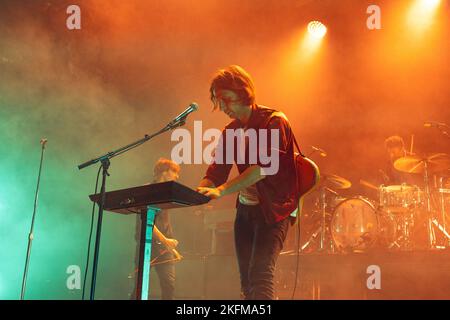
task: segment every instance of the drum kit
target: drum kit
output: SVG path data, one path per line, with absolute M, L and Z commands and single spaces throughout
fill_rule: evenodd
M 421 250 L 430 250 L 450 248 L 450 157 L 446 154 L 438 153 L 426 157 L 412 156 L 407 156 L 397 159 L 393 164 L 395 169 L 401 172 L 419 174 L 423 180 L 423 188 L 416 185 L 405 184 L 376 186 L 364 180 L 359 181 L 361 185 L 377 191 L 379 199 L 375 200 L 360 196 L 344 197 L 339 193 L 349 188 L 353 185 L 350 181 L 342 177 L 331 174 L 323 174 L 314 199 L 313 209 L 302 218 L 302 240 L 301 252 L 347 253 L 354 252 L 365 252 L 376 249 L 400 251 Z

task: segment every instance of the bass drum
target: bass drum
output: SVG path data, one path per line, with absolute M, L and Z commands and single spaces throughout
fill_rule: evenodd
M 333 212 L 330 229 L 335 249 L 339 252 L 364 252 L 378 244 L 384 247 L 395 238 L 396 228 L 393 220 L 389 216 L 377 211 L 372 203 L 366 199 L 357 197 L 348 199 L 343 201 L 337 205 Z

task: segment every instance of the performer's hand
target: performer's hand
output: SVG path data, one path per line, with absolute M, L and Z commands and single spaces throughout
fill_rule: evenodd
M 166 243 L 169 249 L 174 249 L 176 246 L 177 248 L 178 242 L 179 244 L 178 240 L 174 239 L 166 239 Z
M 219 188 L 197 187 L 196 191 L 212 199 L 217 199 L 223 196 L 223 190 Z

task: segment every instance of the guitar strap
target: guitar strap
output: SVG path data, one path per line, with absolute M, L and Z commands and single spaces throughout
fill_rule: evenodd
M 279 111 L 275 111 L 271 113 L 271 115 L 264 121 L 264 125 L 263 128 L 267 128 L 268 125 L 272 119 L 276 116 L 278 116 L 284 118 L 289 124 L 289 122 L 286 116 L 283 112 Z M 298 144 L 294 134 L 291 127 L 291 131 L 294 144 L 297 149 L 299 154 L 303 157 L 305 157 L 303 153 L 301 151 Z
M 293 225 L 298 222 L 299 219 L 297 219 L 301 214 L 302 212 L 304 201 L 303 197 L 299 197 L 299 200 L 298 209 L 294 216 L 293 215 L 289 216 L 291 225 Z M 263 128 L 267 128 L 267 127 L 272 119 L 276 116 L 278 116 L 284 118 L 289 124 L 289 122 L 286 116 L 283 112 L 279 111 L 273 111 L 270 116 L 263 122 L 264 124 Z M 291 132 L 294 144 L 300 156 L 305 157 L 303 153 L 301 151 L 298 144 L 294 134 L 291 127 Z M 294 161 L 296 161 L 295 158 L 295 150 L 294 153 Z M 298 176 L 296 180 L 298 184 Z M 297 169 L 295 173 L 297 176 Z

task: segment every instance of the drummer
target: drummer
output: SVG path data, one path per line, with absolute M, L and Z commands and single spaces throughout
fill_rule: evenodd
M 385 146 L 388 157 L 385 170 L 380 170 L 383 176 L 384 185 L 399 185 L 405 183 L 411 185 L 415 185 L 419 182 L 417 178 L 412 174 L 406 173 L 395 169 L 394 164 L 395 161 L 400 158 L 411 154 L 405 150 L 404 140 L 399 135 L 389 136 L 385 141 Z

